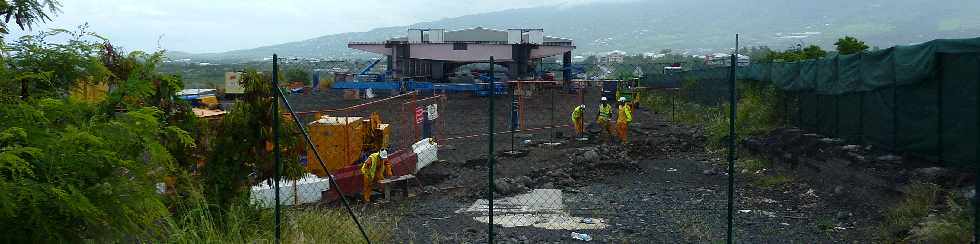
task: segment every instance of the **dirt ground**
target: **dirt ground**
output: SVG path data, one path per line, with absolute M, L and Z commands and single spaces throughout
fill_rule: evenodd
M 726 236 L 728 181 L 724 152 L 709 152 L 704 149 L 704 138 L 699 129 L 674 125 L 648 110 L 641 108 L 635 111 L 629 145 L 620 145 L 602 134 L 587 141 L 580 141 L 554 135 L 573 133 L 570 127 L 526 131 L 496 135 L 494 139 L 497 158 L 495 169 L 495 200 L 504 201 L 509 197 L 522 199 L 524 205 L 501 205 L 506 212 L 508 207 L 525 208 L 529 205 L 558 206 L 560 211 L 523 212 L 516 215 L 516 227 L 496 226 L 494 232 L 499 243 L 567 243 L 580 241 L 572 238 L 572 232 L 587 234 L 595 243 L 699 243 L 723 241 Z M 423 187 L 411 190 L 410 195 L 359 207 L 367 211 L 374 209 L 399 209 L 400 221 L 395 230 L 394 243 L 487 243 L 488 224 L 478 220 L 484 213 L 463 211 L 486 197 L 490 184 L 487 162 L 488 137 L 479 135 L 487 132 L 488 119 L 487 98 L 452 93 L 440 113 L 447 121 L 435 134 L 440 138 L 439 160 L 417 174 Z M 832 196 L 821 188 L 815 189 L 805 181 L 770 187 L 761 187 L 753 183 L 759 172 L 742 172 L 736 173 L 735 236 L 737 241 L 751 243 L 812 243 L 867 242 L 879 212 L 848 200 Z M 594 89 L 582 95 L 544 92 L 525 102 L 526 128 L 535 128 L 567 124 L 571 109 L 582 100 L 588 101 L 586 118 L 594 118 L 598 92 Z M 339 99 L 336 92 L 316 95 L 290 97 L 300 111 L 348 106 L 363 102 Z M 495 98 L 496 132 L 508 130 L 509 96 Z M 394 124 L 400 123 L 401 107 L 376 105 L 373 109 L 379 111 Z M 520 198 L 536 189 L 557 189 L 560 193 L 544 198 Z M 579 226 L 574 228 L 556 227 L 539 218 L 542 212 L 559 219 L 561 224 Z M 527 151 L 523 157 L 505 157 L 502 153 L 511 149 L 513 140 L 513 148 Z

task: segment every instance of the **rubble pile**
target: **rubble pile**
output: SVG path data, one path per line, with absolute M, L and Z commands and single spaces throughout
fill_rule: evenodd
M 807 132 L 794 128 L 784 128 L 774 130 L 767 134 L 745 140 L 740 146 L 756 154 L 762 155 L 778 164 L 788 165 L 789 168 L 813 173 L 818 178 L 862 182 L 862 188 L 871 185 L 895 191 L 902 191 L 905 185 L 918 182 L 933 183 L 949 188 L 956 188 L 965 185 L 973 185 L 969 181 L 971 177 L 966 171 L 940 167 L 937 163 L 907 155 L 895 155 L 885 150 L 869 145 L 861 145 L 844 140 Z
M 707 140 L 702 131 L 696 128 L 678 128 L 678 130 L 669 132 L 665 134 L 649 133 L 649 135 L 635 139 L 630 145 L 630 155 L 637 158 L 644 158 L 667 159 L 674 155 L 696 151 L 703 148 Z
M 628 157 L 627 152 L 622 146 L 614 145 L 602 145 L 591 147 L 569 149 L 569 160 L 565 163 L 542 169 L 538 169 L 534 170 L 529 174 L 534 184 L 538 188 L 550 189 L 554 188 L 583 186 L 592 182 L 592 180 L 607 176 L 615 175 L 620 173 L 639 169 L 636 161 L 632 160 Z

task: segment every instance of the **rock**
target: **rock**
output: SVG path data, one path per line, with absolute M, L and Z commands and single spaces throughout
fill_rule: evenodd
M 716 175 L 719 173 L 716 170 L 712 169 L 707 169 L 702 172 L 705 175 Z
M 550 182 L 548 182 L 543 184 L 542 183 L 541 188 L 548 189 L 555 189 L 555 187 L 554 183 Z
M 835 186 L 833 190 L 834 194 L 837 195 L 844 193 L 844 187 L 839 185 L 837 186 Z
M 591 150 L 587 150 L 583 153 L 582 154 L 581 158 L 580 158 L 582 162 L 593 162 L 599 159 L 599 155 L 597 151 L 593 149 Z
M 527 176 L 521 176 L 514 179 L 514 183 L 524 186 L 529 186 L 532 182 L 531 178 Z
M 565 177 L 567 178 L 562 178 L 558 180 L 557 184 L 559 185 L 566 186 L 571 186 L 575 183 L 574 179 L 573 179 L 569 177 Z
M 838 138 L 823 138 L 819 140 L 822 142 L 832 144 L 836 144 L 842 142 L 842 140 Z
M 818 196 L 816 194 L 814 189 L 808 189 L 805 193 L 801 194 L 801 197 L 818 198 Z
M 502 194 L 508 194 L 514 191 L 515 186 L 511 183 L 509 178 L 502 178 L 494 180 L 494 188 L 495 192 Z
M 972 200 L 976 197 L 976 193 L 974 188 L 972 187 L 964 187 L 966 188 L 962 188 L 957 191 L 960 196 L 966 199 L 968 199 Z
M 898 161 L 902 159 L 902 157 L 896 155 L 890 154 L 886 154 L 888 155 L 883 155 L 876 158 L 877 161 L 888 162 L 894 161 Z
M 930 180 L 933 180 L 938 178 L 946 173 L 946 171 L 944 168 L 936 167 L 929 167 L 925 168 L 919 168 L 914 170 L 914 173 L 920 177 Z
M 514 191 L 511 193 L 522 193 L 530 191 L 530 189 L 524 185 L 512 185 L 515 187 L 511 190 Z
M 860 147 L 859 145 L 855 145 L 851 144 L 853 145 L 845 145 L 841 147 L 841 150 L 847 151 L 851 152 L 856 151 L 860 149 Z
M 546 147 L 550 147 L 552 148 L 560 146 L 563 143 L 557 142 L 548 142 L 540 144 Z
M 847 155 L 853 160 L 857 162 L 863 163 L 866 162 L 866 157 L 862 155 L 852 152 L 848 152 Z

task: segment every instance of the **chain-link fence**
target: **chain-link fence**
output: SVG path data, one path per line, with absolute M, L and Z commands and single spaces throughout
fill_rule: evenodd
M 940 195 L 922 194 L 941 188 L 948 189 L 973 188 L 970 178 L 975 177 L 978 137 L 977 100 L 980 58 L 977 39 L 937 40 L 918 45 L 897 47 L 877 51 L 805 61 L 764 63 L 738 68 L 738 130 L 741 152 L 736 166 L 737 178 L 735 226 L 736 240 L 755 242 L 772 241 L 757 232 L 764 230 L 770 238 L 811 242 L 857 241 L 890 242 L 896 237 L 928 242 L 934 237 L 925 226 L 946 220 L 925 219 L 927 209 L 944 209 L 936 216 L 954 216 L 968 222 L 949 225 L 950 230 L 977 229 L 972 222 L 974 210 L 962 211 L 957 210 L 968 206 L 970 197 L 951 190 Z M 690 71 L 659 77 L 666 80 L 655 84 L 674 83 L 677 88 L 653 90 L 651 99 L 657 110 L 668 114 L 672 121 L 703 126 L 710 140 L 721 142 L 728 140 L 721 124 L 727 116 L 727 101 L 730 76 L 720 71 L 731 67 Z M 909 218 L 928 223 L 920 225 L 907 224 Z M 913 201 L 926 201 L 921 205 L 912 205 Z M 962 237 L 963 232 L 949 236 Z
M 632 106 L 633 121 L 622 131 L 632 136 L 627 145 L 618 140 L 617 120 L 623 116 L 619 110 L 628 106 L 617 101 L 618 90 L 635 88 L 617 85 L 619 81 L 517 81 L 507 83 L 505 93 L 454 92 L 422 90 L 416 91 L 375 92 L 379 97 L 363 100 L 348 95 L 306 94 L 285 95 L 299 109 L 298 118 L 310 134 L 311 146 L 295 155 L 313 177 L 281 182 L 280 204 L 285 205 L 282 221 L 288 240 L 344 242 L 356 242 L 360 230 L 352 217 L 356 216 L 371 240 L 391 240 L 395 242 L 565 242 L 579 240 L 606 242 L 669 242 L 674 241 L 703 242 L 721 240 L 725 235 L 726 198 L 725 177 L 705 176 L 702 167 L 716 167 L 705 162 L 708 154 L 692 152 L 692 145 L 668 149 L 662 148 L 680 138 L 686 141 L 696 140 L 687 133 L 666 124 L 663 118 L 636 104 Z M 395 176 L 410 176 L 415 179 L 387 186 L 388 190 L 405 193 L 390 200 L 386 191 L 373 199 L 381 204 L 363 204 L 358 197 L 364 184 L 358 165 L 371 153 L 362 149 L 370 146 L 357 131 L 375 112 L 390 129 L 382 147 L 392 152 Z M 419 139 L 431 137 L 438 147 L 438 160 L 421 166 L 422 156 L 417 150 Z M 585 105 L 580 131 L 575 130 L 571 116 L 578 105 Z M 311 148 L 316 148 L 337 183 L 331 185 Z M 599 124 L 598 104 L 610 105 L 609 124 Z M 347 196 L 352 210 L 337 207 L 340 196 Z M 415 161 L 416 168 L 402 170 L 399 161 Z M 632 99 L 641 99 L 645 92 L 633 94 Z M 341 232 L 318 231 L 320 227 Z M 333 216 L 333 221 L 325 221 L 327 215 Z M 410 187 L 393 189 L 395 185 Z
M 384 178 L 386 189 L 371 194 L 383 204 L 358 204 L 346 216 L 363 216 L 369 226 L 388 226 L 382 230 L 367 228 L 368 237 L 399 242 L 466 242 L 470 241 L 559 242 L 578 240 L 609 242 L 716 242 L 733 235 L 733 240 L 753 242 L 791 241 L 882 241 L 874 236 L 884 203 L 897 200 L 878 191 L 887 183 L 864 172 L 878 171 L 879 175 L 898 171 L 876 167 L 858 170 L 849 167 L 862 157 L 877 157 L 873 161 L 912 160 L 967 167 L 976 157 L 976 88 L 980 55 L 958 49 L 970 41 L 945 41 L 868 53 L 792 63 L 758 64 L 743 68 L 720 67 L 661 76 L 677 87 L 661 86 L 633 95 L 644 102 L 631 106 L 633 121 L 625 128 L 617 125 L 624 115 L 616 94 L 632 88 L 608 84 L 613 81 L 550 82 L 524 81 L 506 83 L 506 92 L 399 90 L 366 101 L 354 99 L 287 97 L 295 101 L 323 99 L 320 109 L 308 105 L 299 118 L 312 135 L 313 146 L 322 152 L 339 188 L 332 192 L 309 151 L 295 154 L 315 176 L 281 183 L 280 204 L 291 205 L 282 221 L 292 228 L 308 228 L 319 220 L 308 215 L 338 209 L 306 203 L 359 195 L 366 183 L 358 167 L 377 149 L 387 148 L 397 178 Z M 609 124 L 599 124 L 598 107 L 606 102 L 612 106 Z M 584 104 L 583 126 L 573 126 L 573 109 Z M 731 141 L 761 157 L 741 153 L 736 159 Z M 625 144 L 616 139 L 621 127 L 632 137 Z M 389 190 L 399 190 L 405 196 L 391 202 Z M 855 195 L 875 199 L 865 203 L 854 203 Z M 434 151 L 423 160 L 421 150 L 428 147 Z M 827 177 L 840 177 L 841 182 L 825 182 Z M 737 100 L 739 109 L 731 110 L 731 100 Z M 730 124 L 729 117 L 737 115 L 738 123 Z M 379 129 L 378 136 L 362 126 Z M 487 91 L 498 85 L 483 83 Z M 846 189 L 842 184 L 864 184 Z

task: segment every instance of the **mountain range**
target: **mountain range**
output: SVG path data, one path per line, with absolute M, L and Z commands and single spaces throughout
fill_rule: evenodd
M 173 51 L 167 55 L 174 59 L 185 58 L 214 61 L 240 61 L 261 59 L 275 53 L 282 56 L 330 59 L 347 59 L 368 58 L 376 55 L 347 48 L 346 43 L 354 41 L 382 41 L 390 37 L 403 36 L 408 28 L 439 28 L 450 30 L 480 26 L 499 29 L 516 28 L 543 28 L 546 35 L 571 38 L 577 47 L 575 54 L 594 54 L 617 50 L 633 53 L 652 52 L 664 49 L 695 54 L 727 51 L 735 45 L 735 34 L 739 33 L 741 46 L 768 46 L 775 49 L 784 49 L 800 45 L 818 45 L 830 50 L 835 40 L 845 35 L 857 37 L 872 46 L 885 47 L 910 44 L 941 38 L 963 38 L 980 36 L 980 1 L 972 0 L 834 0 L 812 1 L 788 0 L 691 0 L 683 1 L 650 0 L 638 1 L 591 2 L 505 10 L 392 27 L 379 28 L 363 32 L 353 32 L 327 35 L 306 40 L 225 52 L 196 54 Z

